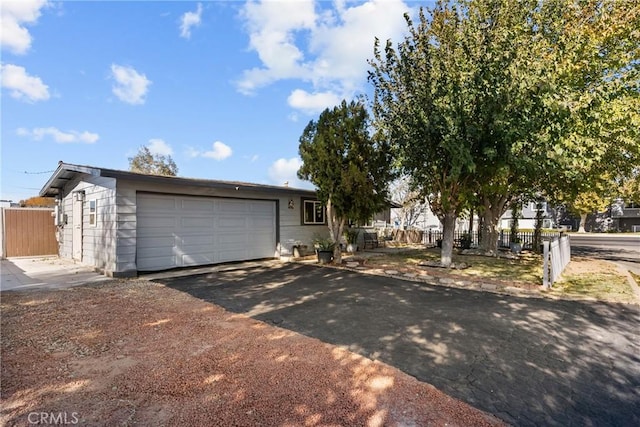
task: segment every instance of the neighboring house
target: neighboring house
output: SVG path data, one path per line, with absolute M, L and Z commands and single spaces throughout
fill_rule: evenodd
M 55 197 L 58 201 L 55 218 L 60 248 L 59 255 L 92 266 L 110 276 L 136 276 L 138 272 L 166 270 L 172 268 L 277 257 L 291 255 L 295 241 L 311 246 L 314 234 L 328 233 L 324 207 L 316 198 L 316 191 L 246 183 L 150 175 L 60 162 L 58 168 L 40 191 L 40 197 Z
M 542 211 L 543 222 L 542 227 L 545 228 L 550 229 L 555 227 L 552 211 L 546 202 L 539 202 L 541 203 L 535 202 L 529 202 L 523 203 L 521 213 L 518 218 L 518 223 L 519 229 L 535 229 L 536 217 L 538 210 Z M 509 208 L 500 219 L 499 228 L 508 229 L 511 227 L 512 217 L 512 212 Z
M 621 199 L 617 199 L 611 206 L 612 228 L 619 231 L 634 232 L 640 232 L 640 203 L 626 202 Z
M 423 230 L 438 229 L 442 227 L 439 219 L 431 210 L 428 203 L 416 204 L 410 207 L 404 208 L 400 205 L 396 203 L 392 203 L 390 211 L 390 221 L 388 221 L 394 228 L 415 229 Z

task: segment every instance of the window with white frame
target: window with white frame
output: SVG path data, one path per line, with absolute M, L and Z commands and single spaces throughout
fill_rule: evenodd
M 325 209 L 321 202 L 317 200 L 303 200 L 302 203 L 303 208 L 302 217 L 302 221 L 304 225 L 309 225 L 326 224 Z
M 96 226 L 97 224 L 97 200 L 94 199 L 89 201 L 89 213 L 88 217 L 89 219 L 89 225 L 92 226 Z

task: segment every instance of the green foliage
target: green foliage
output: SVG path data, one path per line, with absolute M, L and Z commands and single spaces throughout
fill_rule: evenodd
M 152 154 L 147 146 L 142 146 L 136 155 L 129 158 L 129 167 L 130 171 L 140 173 L 155 175 L 176 176 L 178 172 L 178 169 L 174 161 L 170 155 Z
M 343 101 L 340 105 L 322 112 L 318 120 L 309 122 L 300 138 L 299 152 L 303 165 L 298 172 L 298 176 L 313 183 L 317 188 L 319 199 L 326 204 L 330 203 L 337 218 L 365 222 L 386 206 L 387 194 L 387 185 L 392 177 L 390 152 L 388 143 L 379 138 L 379 134 L 372 135 L 368 112 L 362 103 L 353 101 L 349 103 Z
M 483 233 L 495 233 L 497 221 L 512 199 L 543 195 L 547 198 L 570 199 L 584 191 L 592 190 L 604 172 L 620 181 L 640 166 L 640 8 L 637 1 L 595 0 L 575 1 L 452 0 L 440 1 L 427 13 L 421 9 L 416 25 L 406 16 L 410 34 L 396 47 L 389 40 L 384 47 L 376 40 L 369 78 L 375 87 L 374 112 L 376 124 L 392 143 L 400 166 L 431 203 L 432 210 L 441 217 L 456 215 L 477 199 L 484 221 Z M 482 238 L 483 245 L 496 244 L 491 234 Z
M 336 246 L 332 239 L 318 235 L 316 235 L 313 240 L 314 248 L 315 248 L 320 251 L 333 251 Z
M 344 233 L 345 238 L 348 244 L 356 244 L 360 231 L 357 229 L 346 229 Z

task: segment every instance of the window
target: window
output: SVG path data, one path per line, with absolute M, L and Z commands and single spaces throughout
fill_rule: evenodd
M 89 225 L 92 226 L 96 226 L 97 222 L 97 200 L 90 200 L 89 203 Z
M 320 201 L 314 200 L 303 200 L 303 224 L 307 225 L 316 224 L 325 224 L 325 211 L 324 207 Z

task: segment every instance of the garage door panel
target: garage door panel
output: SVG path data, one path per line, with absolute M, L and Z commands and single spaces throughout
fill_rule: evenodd
M 146 195 L 143 198 L 139 197 L 137 199 L 137 208 L 151 212 L 156 211 L 175 210 L 176 206 L 176 200 L 172 198 L 169 198 L 161 196 L 150 196 Z
M 247 201 L 243 200 L 226 199 L 217 204 L 217 211 L 220 213 L 226 213 L 245 214 L 249 211 Z
M 172 234 L 168 236 L 137 236 L 137 244 L 139 248 L 148 249 L 152 249 L 156 248 L 167 247 L 172 248 L 175 244 L 175 238 Z
M 142 220 L 138 225 L 138 229 L 142 230 L 152 228 L 163 228 L 174 227 L 176 223 L 176 216 L 138 216 L 138 219 Z
M 137 258 L 139 271 L 152 271 L 184 266 L 189 266 L 272 257 L 275 256 L 276 242 L 276 202 L 250 200 L 213 198 L 189 196 L 138 194 Z
M 250 222 L 250 227 L 252 227 L 255 229 L 268 229 L 273 224 L 271 219 L 266 218 L 252 218 Z
M 213 234 L 209 235 L 194 234 L 192 235 L 184 235 L 179 238 L 182 245 L 185 249 L 191 246 L 202 245 L 206 245 L 211 249 L 215 244 L 215 238 Z
M 215 203 L 213 200 L 201 199 L 189 199 L 183 198 L 180 202 L 182 209 L 191 212 L 213 212 L 214 210 Z
M 161 247 L 155 248 L 150 248 L 146 251 L 145 256 L 140 259 L 166 258 L 171 258 L 176 255 L 173 250 L 173 248 Z
M 147 271 L 162 270 L 167 269 L 167 265 L 176 265 L 175 256 L 165 257 L 155 256 L 157 257 L 145 258 L 139 258 L 137 262 L 137 266 L 138 270 L 143 271 Z
M 273 203 L 265 203 L 261 201 L 259 202 L 250 202 L 250 211 L 255 214 L 271 214 L 273 211 Z
M 251 259 L 246 248 L 240 248 L 242 249 L 230 250 L 226 250 L 219 253 L 219 262 L 226 262 Z M 256 258 L 255 256 L 252 258 Z
M 180 223 L 182 227 L 189 228 L 194 227 L 205 230 L 209 229 L 213 229 L 214 225 L 214 219 L 210 217 L 182 217 Z
M 245 230 L 247 227 L 247 218 L 243 217 L 221 216 L 217 218 L 217 227 L 221 229 L 236 229 Z
M 201 254 L 197 254 L 183 255 L 181 259 L 182 259 L 182 266 L 192 266 L 210 264 L 216 263 L 215 258 L 213 253 L 205 253 Z

